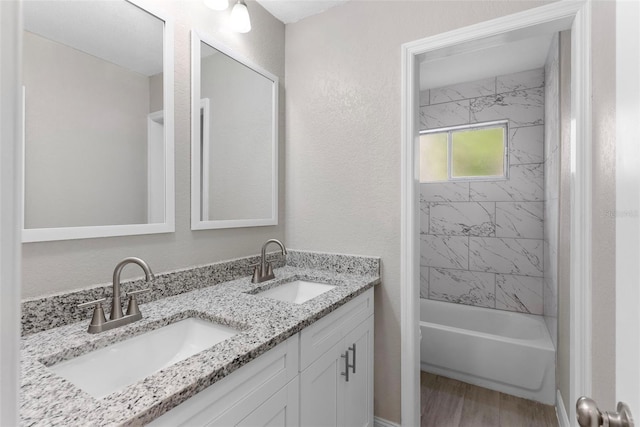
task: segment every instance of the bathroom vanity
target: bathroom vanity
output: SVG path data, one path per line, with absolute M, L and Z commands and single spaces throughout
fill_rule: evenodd
M 253 284 L 249 275 L 216 284 L 211 272 L 234 270 L 227 265 L 212 269 L 208 266 L 172 273 L 159 274 L 153 284 L 151 294 L 171 286 L 169 279 L 175 280 L 175 287 L 187 286 L 179 280 L 198 282 L 201 288 L 140 304 L 143 320 L 116 329 L 96 334 L 87 333 L 88 319 L 24 336 L 22 343 L 22 386 L 21 421 L 22 425 L 167 425 L 310 425 L 373 425 L 373 286 L 379 283 L 379 259 L 360 257 L 374 268 L 358 268 L 357 256 L 327 261 L 331 256 L 291 251 L 286 265 L 274 270 L 276 278 L 259 284 Z M 56 366 L 78 359 L 96 350 L 109 349 L 124 342 L 137 340 L 168 325 L 177 325 L 181 320 L 193 318 L 223 326 L 231 331 L 228 337 L 206 349 L 98 397 L 54 372 Z M 274 296 L 272 290 L 295 282 L 330 285 L 320 294 L 300 303 L 288 301 L 289 296 Z M 105 362 L 104 378 L 109 378 L 109 372 L 120 372 L 126 364 L 143 363 L 136 355 L 124 351 Z M 249 266 L 250 258 L 233 261 Z M 210 271 L 211 280 L 209 284 L 203 271 Z
M 151 423 L 151 426 L 205 425 L 238 426 L 276 425 L 281 426 L 310 425 L 333 425 L 356 426 L 373 425 L 373 289 L 369 290 L 277 346 L 232 374 L 176 407 Z

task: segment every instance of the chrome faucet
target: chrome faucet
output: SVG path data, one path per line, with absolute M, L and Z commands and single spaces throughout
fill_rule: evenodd
M 283 243 L 276 239 L 270 239 L 263 244 L 261 251 L 261 260 L 259 264 L 255 265 L 252 278 L 252 283 L 259 283 L 275 278 L 275 277 L 271 263 L 266 261 L 266 250 L 267 246 L 271 243 L 275 243 L 280 246 L 282 255 L 286 255 L 287 251 Z
M 150 291 L 150 288 L 129 292 L 129 302 L 126 315 L 122 311 L 120 276 L 123 268 L 128 264 L 133 263 L 138 265 L 144 270 L 146 281 L 148 282 L 156 278 L 145 261 L 139 258 L 133 257 L 128 257 L 119 262 L 114 269 L 113 278 L 113 292 L 110 316 L 108 321 L 107 321 L 101 304 L 107 300 L 104 298 L 78 305 L 78 308 L 84 308 L 94 306 L 94 310 L 91 322 L 88 329 L 88 333 L 97 333 L 105 331 L 134 322 L 141 319 L 142 315 L 137 305 L 136 295 Z

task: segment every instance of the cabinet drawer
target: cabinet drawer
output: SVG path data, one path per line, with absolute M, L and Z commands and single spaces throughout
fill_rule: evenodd
M 298 374 L 298 335 L 294 335 L 287 340 L 236 371 L 197 394 L 153 421 L 150 426 L 165 426 L 169 427 L 186 426 L 223 425 L 218 421 L 233 418 L 240 420 L 257 408 L 278 390 L 282 388 Z
M 300 336 L 300 371 L 302 371 L 332 347 L 341 341 L 344 337 L 354 326 L 359 324 L 373 314 L 374 306 L 373 295 L 373 287 L 367 291 L 323 318 L 301 331 Z

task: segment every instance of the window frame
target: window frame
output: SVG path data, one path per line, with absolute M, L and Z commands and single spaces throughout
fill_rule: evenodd
M 447 179 L 440 181 L 420 181 L 420 183 L 442 183 L 453 182 L 504 181 L 509 179 L 509 121 L 505 119 L 487 122 L 450 126 L 419 131 L 419 137 L 429 134 L 447 133 Z M 453 163 L 453 144 L 452 137 L 453 133 L 457 131 L 479 130 L 502 127 L 504 136 L 503 141 L 504 148 L 503 159 L 504 171 L 503 175 L 483 176 L 474 176 L 452 177 Z M 418 138 L 418 148 L 420 145 L 420 138 Z

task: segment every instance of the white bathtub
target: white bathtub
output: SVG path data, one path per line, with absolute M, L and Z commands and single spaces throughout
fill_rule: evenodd
M 451 303 L 420 299 L 421 365 L 422 370 L 513 395 L 549 404 L 555 404 L 555 351 L 542 316 L 515 313 Z

